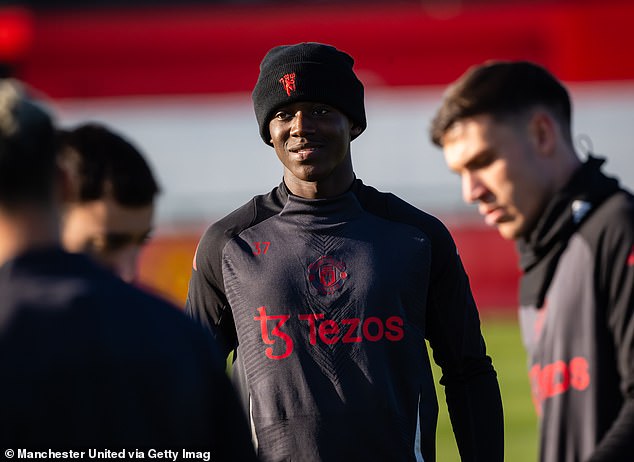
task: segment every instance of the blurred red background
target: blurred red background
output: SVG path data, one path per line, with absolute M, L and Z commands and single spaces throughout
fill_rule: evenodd
M 630 30 L 634 14 L 634 2 L 609 0 L 605 1 L 510 2 L 447 2 L 427 5 L 411 2 L 384 2 L 312 5 L 287 3 L 235 5 L 207 5 L 73 9 L 0 8 L 0 62 L 12 73 L 54 98 L 104 98 L 133 95 L 187 95 L 250 92 L 257 77 L 259 60 L 271 46 L 307 40 L 329 42 L 353 54 L 357 71 L 367 87 L 415 87 L 447 84 L 461 74 L 467 67 L 487 59 L 528 59 L 542 64 L 567 82 L 604 81 L 634 81 L 634 35 Z M 450 225 L 472 283 L 476 298 L 482 309 L 515 307 L 518 272 L 513 244 L 502 240 L 493 229 L 454 219 Z M 180 305 L 184 303 L 194 250 L 202 228 L 193 231 L 159 234 L 143 253 L 140 279 Z

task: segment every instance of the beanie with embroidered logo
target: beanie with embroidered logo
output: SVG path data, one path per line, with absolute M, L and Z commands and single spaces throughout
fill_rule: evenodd
M 364 104 L 364 87 L 353 71 L 354 61 L 352 57 L 330 45 L 312 42 L 306 42 L 293 45 L 283 45 L 271 49 L 262 60 L 258 80 L 252 94 L 255 112 L 262 138 L 265 143 L 271 145 L 271 139 L 269 131 L 269 123 L 278 109 L 285 105 L 297 102 L 314 102 L 327 104 L 339 110 L 362 130 L 355 137 L 367 127 Z

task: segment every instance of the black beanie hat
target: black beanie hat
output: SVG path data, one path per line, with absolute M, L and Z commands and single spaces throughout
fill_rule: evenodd
M 361 127 L 360 134 L 367 126 L 364 105 L 364 88 L 352 69 L 354 62 L 352 57 L 330 45 L 309 42 L 292 45 L 285 45 L 272 48 L 262 60 L 258 80 L 252 94 L 255 112 L 260 130 L 260 134 L 265 143 L 270 145 L 269 122 L 279 107 L 296 102 L 309 101 L 327 104 L 336 108 L 349 117 L 357 127 Z

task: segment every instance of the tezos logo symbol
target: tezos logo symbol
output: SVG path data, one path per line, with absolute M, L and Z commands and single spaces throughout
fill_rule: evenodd
M 288 73 L 290 74 L 285 74 L 281 79 L 280 77 L 279 81 L 282 85 L 288 96 L 291 96 L 291 92 L 295 91 L 296 89 L 296 83 L 295 81 L 296 73 Z
M 308 266 L 308 277 L 310 282 L 318 291 L 322 295 L 327 295 L 333 293 L 342 287 L 348 276 L 345 263 L 337 260 L 329 256 L 323 256 Z

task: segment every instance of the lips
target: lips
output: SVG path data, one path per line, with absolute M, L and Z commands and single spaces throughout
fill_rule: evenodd
M 306 144 L 302 144 L 294 146 L 288 149 L 288 151 L 294 153 L 300 160 L 304 160 L 309 158 L 315 154 L 321 147 L 321 145 L 313 143 L 308 143 Z
M 480 213 L 484 216 L 484 220 L 486 224 L 490 226 L 494 226 L 498 224 L 505 216 L 505 212 L 503 208 L 499 207 L 481 210 L 480 209 Z
M 503 211 L 499 209 L 497 209 L 493 211 L 488 213 L 485 217 L 485 223 L 490 226 L 494 226 L 498 224 L 503 215 Z
M 322 145 L 315 143 L 304 143 L 306 144 L 301 144 L 295 145 L 289 148 L 288 150 L 292 152 L 313 151 L 319 148 Z

